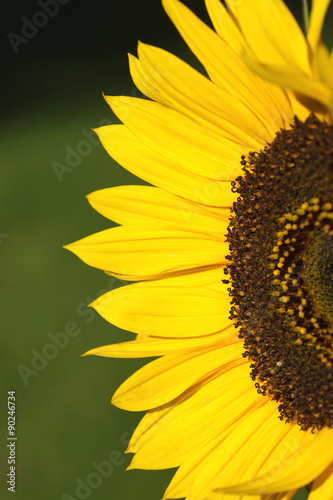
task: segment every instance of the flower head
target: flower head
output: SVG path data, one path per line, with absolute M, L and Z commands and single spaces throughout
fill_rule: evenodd
M 128 58 L 134 83 L 150 100 L 106 96 L 106 100 L 123 124 L 102 127 L 96 130 L 107 152 L 123 166 L 154 186 L 124 186 L 97 191 L 89 196 L 90 204 L 99 212 L 120 225 L 67 246 L 85 262 L 123 280 L 138 282 L 106 293 L 91 305 L 112 324 L 138 334 L 134 341 L 96 348 L 86 353 L 110 357 L 157 357 L 123 383 L 113 396 L 113 404 L 130 411 L 148 410 L 132 437 L 127 451 L 135 454 L 130 468 L 156 469 L 179 467 L 163 498 L 195 500 L 290 500 L 298 488 L 313 482 L 310 500 L 333 499 L 333 169 L 333 63 L 320 35 L 329 0 L 313 0 L 309 28 L 306 38 L 282 0 L 227 0 L 227 9 L 217 0 L 205 0 L 215 31 L 209 28 L 178 0 L 163 0 L 164 8 L 207 72 L 207 78 L 173 55 L 155 47 L 139 44 L 137 57 Z

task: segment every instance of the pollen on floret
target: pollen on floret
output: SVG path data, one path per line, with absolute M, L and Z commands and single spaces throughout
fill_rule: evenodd
M 280 131 L 273 142 L 260 152 L 250 153 L 242 161 L 244 174 L 232 183 L 233 191 L 238 194 L 237 201 L 233 204 L 227 238 L 230 250 L 229 264 L 224 271 L 230 276 L 231 316 L 234 321 L 244 342 L 245 355 L 251 362 L 251 374 L 258 392 L 263 395 L 270 394 L 277 401 L 281 420 L 298 422 L 302 429 L 333 427 L 333 176 L 333 127 L 311 115 L 304 123 L 295 118 L 295 124 L 289 129 Z

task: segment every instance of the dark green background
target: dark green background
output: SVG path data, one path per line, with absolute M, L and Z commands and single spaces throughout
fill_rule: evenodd
M 1 415 L 2 432 L 1 452 L 1 498 L 13 497 L 6 490 L 5 475 L 8 471 L 6 441 L 6 411 L 7 391 L 16 390 L 17 446 L 17 471 L 16 498 L 25 500 L 42 499 L 82 498 L 74 492 L 80 481 L 86 484 L 88 475 L 96 471 L 94 464 L 109 461 L 112 452 L 114 470 L 84 497 L 96 500 L 160 500 L 174 471 L 125 471 L 131 457 L 122 455 L 130 434 L 142 415 L 127 413 L 110 406 L 110 398 L 122 381 L 145 362 L 80 356 L 89 348 L 133 338 L 131 334 L 118 330 L 84 307 L 104 291 L 122 285 L 99 271 L 85 265 L 70 253 L 62 249 L 62 245 L 111 226 L 108 221 L 94 212 L 84 196 L 97 189 L 140 182 L 110 159 L 101 146 L 91 143 L 90 151 L 81 153 L 76 167 L 56 176 L 54 162 L 65 165 L 68 149 L 81 151 L 91 127 L 97 127 L 102 120 L 117 121 L 104 101 L 101 93 L 141 96 L 129 78 L 126 52 L 135 53 L 137 40 L 162 46 L 193 62 L 158 1 L 72 1 L 60 6 L 58 13 L 15 53 L 6 34 L 10 32 L 21 35 L 23 15 L 30 21 L 41 8 L 38 2 L 19 1 L 7 2 L 3 31 L 4 77 L 2 81 L 2 94 L 0 213 L 0 288 L 2 340 Z M 68 345 L 54 348 L 53 336 L 73 327 L 77 335 L 67 338 Z M 204 17 L 203 1 L 188 0 L 187 4 Z M 304 491 L 294 498 L 306 498 Z

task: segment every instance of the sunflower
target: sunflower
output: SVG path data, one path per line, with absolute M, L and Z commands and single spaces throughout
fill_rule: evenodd
M 135 454 L 129 468 L 156 469 L 179 467 L 163 498 L 195 500 L 290 500 L 298 488 L 312 483 L 310 500 L 333 500 L 333 151 L 333 67 L 331 57 L 320 36 L 329 0 L 313 0 L 306 37 L 282 0 L 226 0 L 227 8 L 217 0 L 205 0 L 215 31 L 207 26 L 178 0 L 163 0 L 164 8 L 184 39 L 207 72 L 208 78 L 165 50 L 139 43 L 138 57 L 128 56 L 133 83 L 150 99 L 106 96 L 106 100 L 123 124 L 100 127 L 96 131 L 107 152 L 126 169 L 145 180 L 151 186 L 121 186 L 93 192 L 87 199 L 98 212 L 120 225 L 66 246 L 86 263 L 122 280 L 138 282 L 108 292 L 91 304 L 106 321 L 137 334 L 136 340 L 89 350 L 88 354 L 110 357 L 157 357 L 125 381 L 113 396 L 112 404 L 130 411 L 148 411 L 134 432 L 127 451 Z

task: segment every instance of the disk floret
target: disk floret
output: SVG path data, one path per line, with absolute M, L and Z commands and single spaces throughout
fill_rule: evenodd
M 235 321 L 240 337 L 244 339 L 245 355 L 251 360 L 251 375 L 260 394 L 270 394 L 277 401 L 281 419 L 298 422 L 302 429 L 333 427 L 333 166 L 333 127 L 311 115 L 304 123 L 295 118 L 292 128 L 278 132 L 274 141 L 261 152 L 252 152 L 242 159 L 244 175 L 236 179 L 232 188 L 239 196 L 233 205 L 228 233 L 230 263 L 225 270 L 229 276 L 231 303 L 230 317 Z

